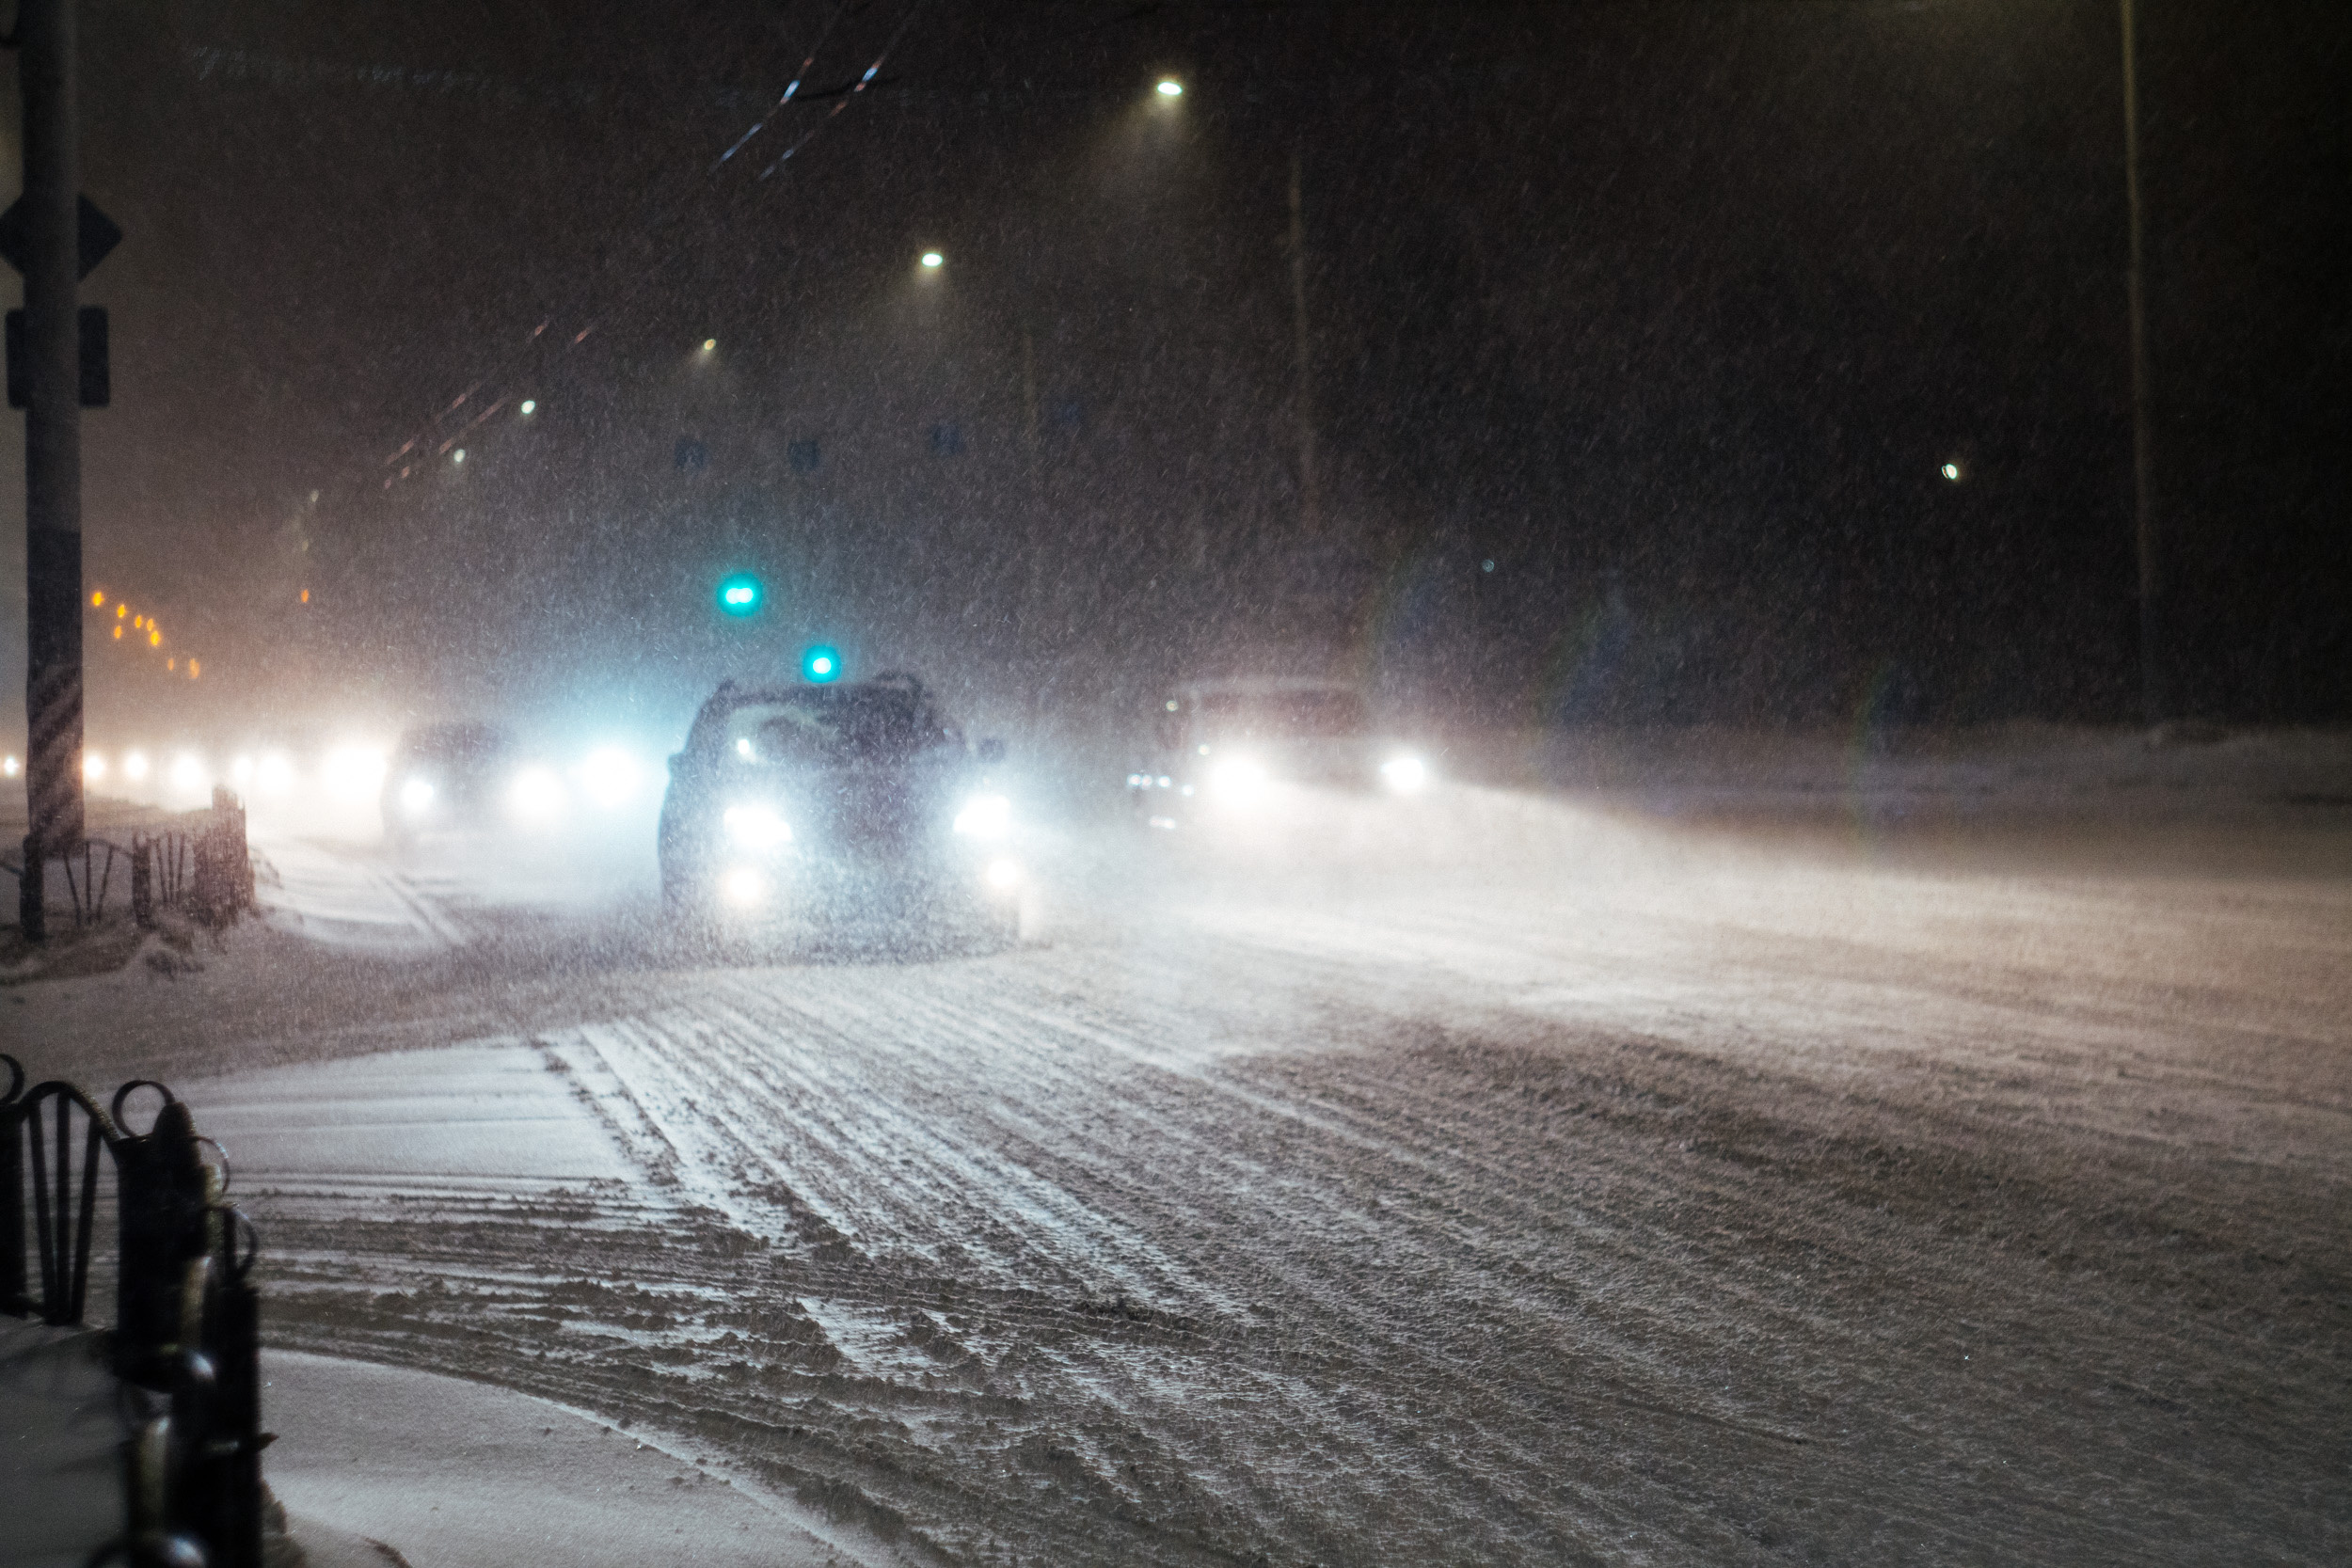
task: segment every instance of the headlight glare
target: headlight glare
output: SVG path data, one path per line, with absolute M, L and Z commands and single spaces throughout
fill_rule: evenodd
M 722 820 L 727 837 L 738 846 L 752 849 L 767 849 L 790 841 L 792 836 L 789 826 L 774 809 L 765 805 L 746 803 L 730 806 L 723 812 Z
M 1420 757 L 1406 754 L 1392 757 L 1381 764 L 1379 770 L 1387 786 L 1399 794 L 1416 793 L 1426 785 L 1429 776 L 1427 766 Z
M 993 841 L 1003 839 L 1009 832 L 1009 800 L 1002 795 L 980 795 L 970 799 L 953 821 L 954 832 L 983 841 Z

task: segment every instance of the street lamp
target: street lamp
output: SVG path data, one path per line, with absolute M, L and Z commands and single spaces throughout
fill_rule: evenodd
M 1156 84 L 1156 91 L 1163 99 L 1173 100 L 1179 98 L 1184 94 L 1184 88 L 1180 82 L 1172 78 L 1163 78 Z
M 920 258 L 920 265 L 927 270 L 936 270 L 944 265 L 944 254 L 935 250 L 930 250 L 923 253 Z

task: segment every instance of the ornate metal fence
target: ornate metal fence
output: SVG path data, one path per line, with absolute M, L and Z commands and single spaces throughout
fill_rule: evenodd
M 77 928 L 95 927 L 103 920 L 110 895 L 119 887 L 126 894 L 134 919 L 143 927 L 152 927 L 159 909 L 180 909 L 207 926 L 225 926 L 255 904 L 255 887 L 243 805 L 233 794 L 216 788 L 212 809 L 198 816 L 196 827 L 131 833 L 129 845 L 93 836 L 43 855 L 43 885 L 50 866 L 59 867 Z M 0 858 L 0 871 L 22 879 L 25 869 L 22 862 Z
M 118 1228 L 110 1356 L 135 1416 L 125 1459 L 128 1530 L 106 1556 L 143 1568 L 261 1568 L 263 1500 L 261 1464 L 258 1291 L 250 1279 L 258 1243 L 251 1224 L 225 1200 L 229 1168 L 216 1145 L 197 1133 L 188 1110 L 161 1085 L 142 1080 L 124 1085 L 103 1109 L 74 1085 L 52 1080 L 28 1088 L 21 1064 L 0 1053 L 7 1091 L 0 1095 L 0 1311 L 62 1327 L 85 1324 L 103 1177 L 109 1171 Z M 127 1132 L 124 1107 L 141 1090 L 152 1090 L 163 1101 L 147 1133 Z

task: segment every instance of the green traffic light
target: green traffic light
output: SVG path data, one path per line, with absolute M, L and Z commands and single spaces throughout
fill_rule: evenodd
M 726 613 L 739 617 L 751 614 L 758 609 L 764 596 L 762 587 L 757 578 L 748 574 L 738 573 L 723 579 L 718 588 L 717 600 L 720 607 Z

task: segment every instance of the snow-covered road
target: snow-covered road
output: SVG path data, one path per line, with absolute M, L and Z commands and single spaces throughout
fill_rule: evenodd
M 268 1243 L 277 1341 L 501 1382 L 629 1422 L 905 1547 L 971 1562 L 2026 1560 L 2328 1562 L 2352 1552 L 2352 818 L 2327 808 L 2217 825 L 2030 817 L 1889 828 L 1836 817 L 1661 822 L 1574 802 L 1465 788 L 1407 805 L 1302 800 L 1222 855 L 1095 830 L 1032 847 L 1047 872 L 1030 942 L 1016 953 L 904 963 L 853 952 L 770 967 L 709 967 L 638 925 L 630 890 L 562 917 L 323 849 L 278 884 L 348 917 L 324 943 L 288 921 L 183 981 L 41 998 L 90 1065 L 171 1074 L 231 1153 Z

